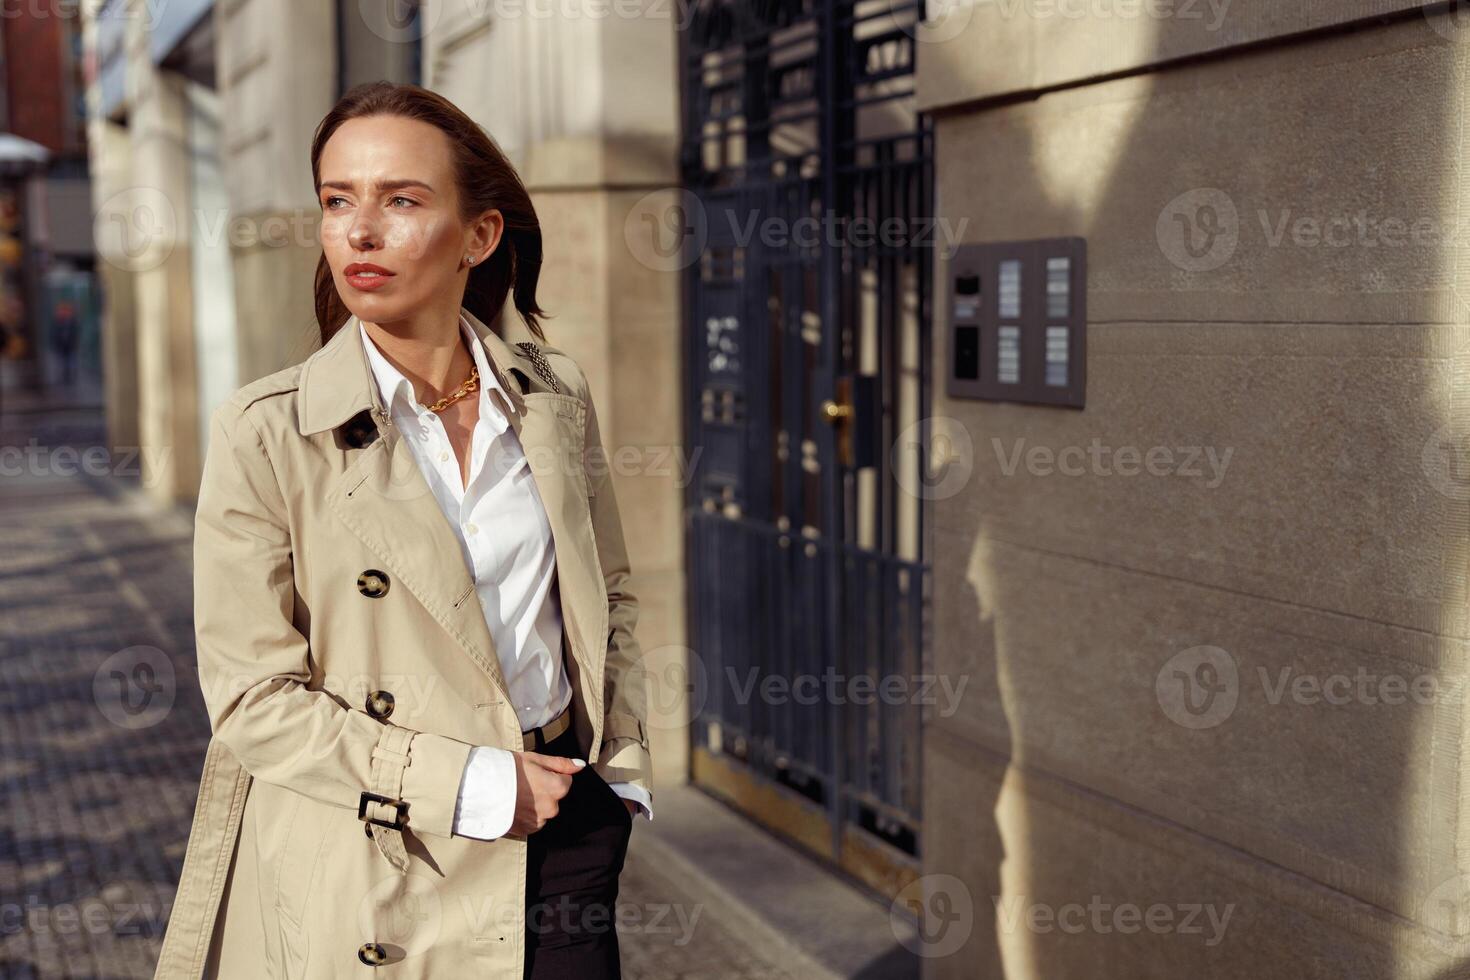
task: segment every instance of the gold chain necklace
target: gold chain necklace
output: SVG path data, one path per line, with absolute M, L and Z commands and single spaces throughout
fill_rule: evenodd
M 440 413 L 450 405 L 478 390 L 479 384 L 479 378 L 477 366 L 472 364 L 469 377 L 453 392 L 439 399 L 427 407 L 435 413 Z

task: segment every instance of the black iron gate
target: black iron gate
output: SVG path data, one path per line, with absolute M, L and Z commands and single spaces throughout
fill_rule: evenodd
M 686 431 L 699 454 L 687 498 L 691 626 L 695 655 L 694 779 L 883 892 L 893 894 L 916 874 L 920 816 L 920 752 L 929 592 L 920 452 L 930 398 L 931 123 L 913 108 L 916 3 L 854 3 L 847 0 L 694 0 L 681 33 L 684 187 L 694 243 L 684 291 L 689 356 Z

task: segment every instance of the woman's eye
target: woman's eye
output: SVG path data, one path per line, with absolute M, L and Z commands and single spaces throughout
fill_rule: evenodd
M 332 208 L 333 202 L 345 200 L 338 196 L 329 196 L 325 203 L 327 208 Z
M 391 197 L 390 202 L 394 202 L 401 201 L 405 202 L 411 205 L 416 203 L 411 199 L 404 197 L 400 196 L 396 196 L 392 198 Z

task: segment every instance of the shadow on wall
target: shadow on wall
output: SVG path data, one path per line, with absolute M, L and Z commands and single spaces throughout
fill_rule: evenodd
M 937 178 L 947 218 L 969 215 L 968 242 L 1083 235 L 1089 239 L 1089 375 L 1085 411 L 939 399 L 973 439 L 966 491 L 937 503 L 935 577 L 945 591 L 936 606 L 937 670 L 973 678 L 961 712 L 931 724 L 926 740 L 926 876 L 959 875 L 974 905 L 975 933 L 960 953 L 928 960 L 925 978 L 1220 977 L 1445 980 L 1470 974 L 1434 958 L 1416 921 L 1453 858 L 1458 752 L 1431 751 L 1434 734 L 1459 731 L 1458 676 L 1466 635 L 1467 484 L 1455 464 L 1465 407 L 1453 379 L 1464 370 L 1464 307 L 1455 294 L 1459 243 L 1413 231 L 1442 221 L 1458 194 L 1458 92 L 1470 65 L 1470 20 L 1419 12 L 939 119 Z M 1170 50 L 1201 21 L 1155 18 L 1153 50 Z M 942 379 L 948 340 L 935 344 Z

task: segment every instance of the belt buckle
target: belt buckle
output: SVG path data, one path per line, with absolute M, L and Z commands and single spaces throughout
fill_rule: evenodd
M 409 805 L 406 801 L 395 799 L 382 795 L 364 791 L 359 799 L 358 818 L 367 823 L 385 827 L 390 829 L 401 830 L 406 826 L 405 819 Z M 367 806 L 371 802 L 392 806 L 396 811 L 396 816 L 394 821 L 385 820 L 367 815 Z

